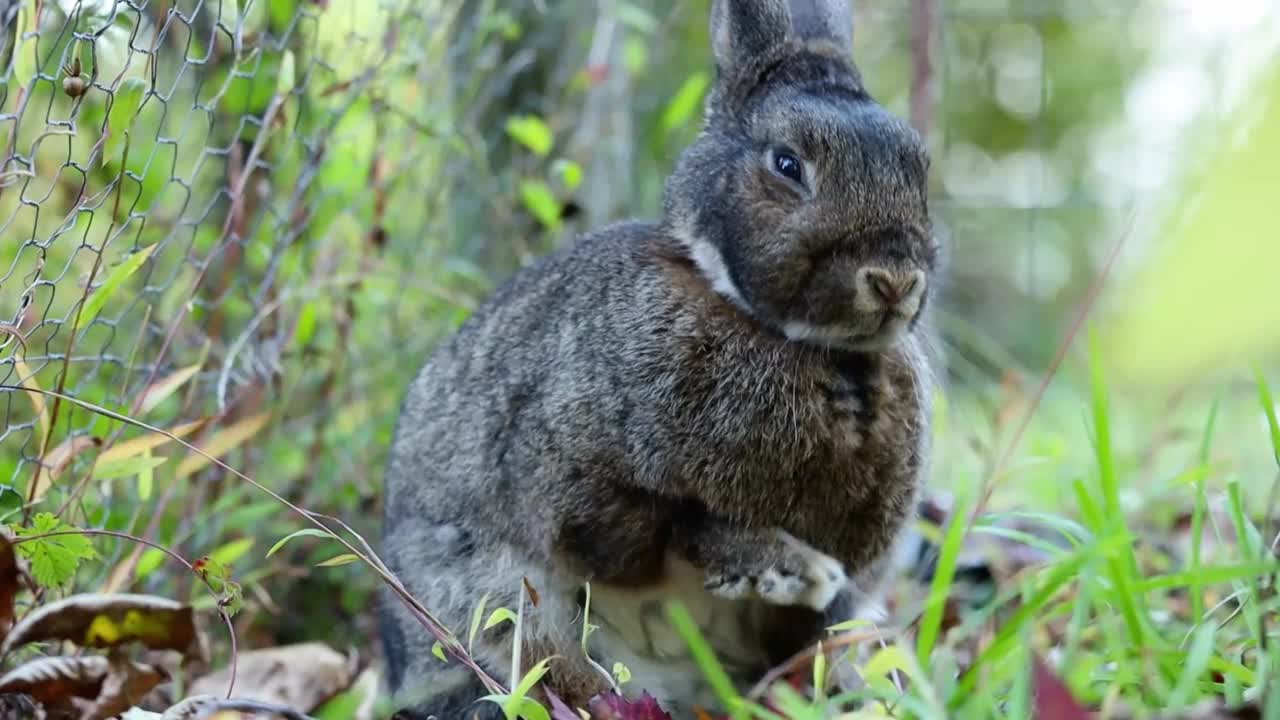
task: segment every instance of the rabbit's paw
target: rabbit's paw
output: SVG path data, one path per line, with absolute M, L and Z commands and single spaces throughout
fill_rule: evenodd
M 841 590 L 847 586 L 848 578 L 840 562 L 798 541 L 787 542 L 786 551 L 774 562 L 749 573 L 709 573 L 705 587 L 714 595 L 728 599 L 739 599 L 755 596 L 775 605 L 804 605 L 819 611 L 825 610 Z

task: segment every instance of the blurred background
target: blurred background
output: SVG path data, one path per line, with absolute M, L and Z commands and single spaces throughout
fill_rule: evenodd
M 659 214 L 663 176 L 697 130 L 712 68 L 707 36 L 708 0 L 463 0 L 0 0 L 0 382 L 67 395 L 181 434 L 299 505 L 343 518 L 366 537 L 377 538 L 381 472 L 401 393 L 434 344 L 514 269 L 606 221 Z M 1106 267 L 1111 276 L 1093 319 L 1102 335 L 1128 303 L 1126 292 L 1167 243 L 1170 213 L 1188 202 L 1188 178 L 1216 158 L 1277 54 L 1280 10 L 1271 0 L 857 0 L 856 56 L 872 96 L 916 125 L 929 141 L 937 229 L 950 258 L 936 321 L 946 369 L 935 488 L 960 494 L 997 477 L 995 503 L 1073 511 L 1069 481 L 1090 464 L 1084 333 L 1040 404 L 1034 397 Z M 211 553 L 233 565 L 249 610 L 236 619 L 245 645 L 315 638 L 369 645 L 373 576 L 357 566 L 310 570 L 325 554 L 299 543 L 268 559 L 266 548 L 301 524 L 277 503 L 172 444 L 122 445 L 144 434 L 82 406 L 33 393 L 0 394 L 0 511 L 17 523 L 33 508 L 56 513 L 70 524 L 134 533 L 193 557 Z M 1125 490 L 1135 508 L 1186 490 L 1183 455 L 1152 450 L 1195 441 L 1216 398 L 1234 472 L 1265 492 L 1275 471 L 1251 370 L 1280 368 L 1271 347 L 1151 388 L 1117 378 L 1117 447 L 1136 482 Z M 191 594 L 197 604 L 210 602 L 156 552 L 120 542 L 76 576 L 77 586 Z M 1039 408 L 1025 434 L 1017 426 L 1034 404 Z

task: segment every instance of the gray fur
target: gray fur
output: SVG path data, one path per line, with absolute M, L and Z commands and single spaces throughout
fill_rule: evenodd
M 829 37 L 815 38 L 792 26 L 784 0 L 720 0 L 711 21 L 719 68 L 702 135 L 685 151 L 668 182 L 666 210 L 660 224 L 622 223 L 595 232 L 515 275 L 436 351 L 410 388 L 401 412 L 386 477 L 384 556 L 409 589 L 456 632 L 464 636 L 476 603 L 516 608 L 523 577 L 538 590 L 539 604 L 525 607 L 523 666 L 556 654 L 546 685 L 578 704 L 610 685 L 600 668 L 624 661 L 636 678 L 626 691 L 652 690 L 677 715 L 707 698 L 705 688 L 661 621 L 661 604 L 677 598 L 689 609 L 742 685 L 820 636 L 825 622 L 846 618 L 880 584 L 913 504 L 928 455 L 931 379 L 921 325 L 939 259 L 926 204 L 927 159 L 917 134 L 867 96 L 848 55 Z M 388 597 L 383 621 L 390 681 L 416 717 L 447 716 L 484 692 L 463 670 L 431 656 L 432 638 Z M 473 655 L 495 677 L 508 678 L 512 638 L 510 624 L 479 634 Z M 886 314 L 867 288 L 868 270 L 911 301 Z M 805 183 L 798 186 L 774 170 L 773 157 L 785 147 L 804 163 Z M 592 662 L 580 651 L 583 588 L 592 587 Z

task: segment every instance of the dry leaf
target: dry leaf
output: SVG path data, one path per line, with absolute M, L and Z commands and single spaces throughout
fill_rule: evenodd
M 175 474 L 175 479 L 180 480 L 189 476 L 209 465 L 215 459 L 233 450 L 258 433 L 266 424 L 270 417 L 270 413 L 263 413 L 240 421 L 216 433 L 201 447 L 202 453 L 191 452 L 178 467 Z
M 17 558 L 10 539 L 6 533 L 0 531 L 0 639 L 6 637 L 13 624 L 14 616 L 14 600 L 17 593 L 20 574 Z
M 21 359 L 15 356 L 14 361 L 15 370 L 21 379 L 20 384 L 28 390 L 28 395 L 38 418 L 42 437 L 49 433 L 51 424 L 48 409 L 40 387 L 28 365 Z
M 104 648 L 139 641 L 154 650 L 173 650 L 188 653 L 198 647 L 192 607 L 163 598 L 131 594 L 108 595 L 82 594 L 48 604 L 30 613 L 19 622 L 0 648 L 0 654 L 26 643 L 50 640 L 67 640 L 84 647 Z
M 150 385 L 142 391 L 142 395 L 139 405 L 139 414 L 145 415 L 159 405 L 196 375 L 201 368 L 201 363 L 197 363 L 174 372 Z
M 126 661 L 119 661 L 111 664 L 97 697 L 91 701 L 72 702 L 81 710 L 81 720 L 109 720 L 136 705 L 153 689 L 161 683 L 168 680 L 167 673 L 155 667 Z
M 126 460 L 159 447 L 171 441 L 170 437 L 157 433 L 151 433 L 114 445 L 103 452 L 98 459 L 99 463 Z M 177 426 L 167 431 L 171 435 L 178 438 L 183 438 L 202 428 L 209 422 L 211 418 L 204 418 L 193 422 Z
M 32 660 L 0 677 L 0 693 L 22 693 L 30 696 L 49 710 L 72 710 L 71 698 L 79 698 L 92 701 L 98 697 L 111 665 L 105 657 L 87 656 L 78 658 L 62 657 L 48 657 Z
M 39 473 L 37 484 L 32 494 L 33 502 L 39 502 L 47 493 L 59 476 L 69 467 L 76 457 L 87 450 L 101 445 L 101 439 L 94 437 L 81 435 L 69 438 L 47 453 L 40 462 L 43 472 Z
M 351 685 L 351 671 L 347 658 L 323 643 L 304 643 L 268 649 L 239 653 L 235 698 L 293 707 L 307 713 Z M 190 690 L 191 695 L 224 694 L 229 683 L 229 669 L 225 668 L 193 681 Z

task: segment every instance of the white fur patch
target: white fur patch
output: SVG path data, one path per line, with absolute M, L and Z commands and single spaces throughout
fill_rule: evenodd
M 765 666 L 765 659 L 757 647 L 760 604 L 749 599 L 732 600 L 715 597 L 703 587 L 704 574 L 686 561 L 673 556 L 668 559 L 668 579 L 659 586 L 642 590 L 592 585 L 591 616 L 598 628 L 590 637 L 591 655 L 598 663 L 607 668 L 620 661 L 631 673 L 631 681 L 622 688 L 625 695 L 634 696 L 645 689 L 676 717 L 691 716 L 694 705 L 711 710 L 719 709 L 719 704 L 696 664 L 689 656 L 684 642 L 670 626 L 665 613 L 665 602 L 679 599 L 732 677 L 743 671 L 750 676 L 736 678 L 743 683 L 751 683 L 758 668 L 746 669 L 746 665 Z
M 688 227 L 678 226 L 675 229 L 675 236 L 688 250 L 694 263 L 715 291 L 744 309 L 748 309 L 745 299 L 733 281 L 722 253 L 711 242 L 696 236 Z

